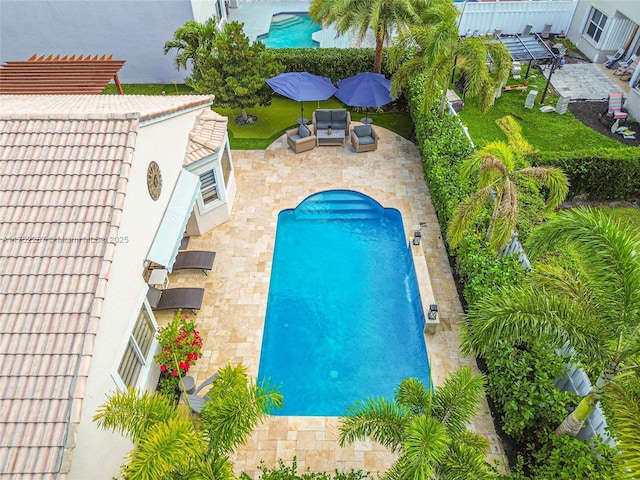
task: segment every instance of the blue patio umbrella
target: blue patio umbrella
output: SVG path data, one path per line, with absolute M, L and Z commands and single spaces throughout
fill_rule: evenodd
M 384 75 L 375 73 L 364 72 L 357 75 L 338 81 L 338 89 L 335 96 L 348 106 L 369 107 L 377 107 L 388 104 L 393 100 L 390 95 L 390 89 L 391 81 L 386 79 Z M 365 124 L 373 122 L 368 117 L 365 110 L 365 118 L 360 120 Z
M 337 90 L 329 78 L 308 73 L 309 72 L 287 72 L 266 80 L 266 83 L 277 93 L 291 99 L 301 102 L 301 116 L 296 122 L 301 124 L 309 122 L 304 117 L 304 101 L 314 101 L 325 100 L 331 97 Z

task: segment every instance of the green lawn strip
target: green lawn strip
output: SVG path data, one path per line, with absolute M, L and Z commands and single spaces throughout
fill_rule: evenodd
M 487 114 L 481 116 L 474 100 L 465 101 L 465 106 L 459 114 L 462 121 L 468 128 L 472 139 L 477 146 L 481 146 L 491 141 L 500 140 L 507 141 L 506 135 L 496 125 L 495 120 L 507 115 L 512 115 L 521 125 L 524 137 L 540 151 L 569 151 L 596 148 L 620 148 L 620 143 L 595 131 L 581 123 L 568 110 L 564 115 L 559 115 L 553 112 L 547 113 L 540 112 L 540 101 L 546 82 L 541 73 L 537 72 L 530 74 L 528 91 L 505 91 Z M 524 107 L 527 92 L 533 89 L 539 92 L 534 108 L 529 110 Z M 548 94 L 545 100 L 545 105 L 554 105 L 558 97 Z

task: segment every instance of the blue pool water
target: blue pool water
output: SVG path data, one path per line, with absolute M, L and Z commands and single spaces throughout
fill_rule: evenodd
M 279 214 L 258 379 L 281 385 L 285 406 L 276 415 L 340 416 L 352 402 L 374 396 L 392 397 L 402 378 L 415 377 L 429 385 L 429 366 L 423 333 L 424 317 L 414 268 L 400 213 L 394 209 L 385 209 L 369 197 L 352 191 L 334 190 L 311 195 L 294 210 L 284 210 Z
M 258 36 L 258 40 L 262 41 L 266 47 L 273 48 L 317 48 L 318 44 L 312 40 L 312 34 L 322 29 L 319 25 L 313 22 L 308 14 L 300 13 L 282 13 L 273 16 L 270 27 L 269 32 L 264 35 Z

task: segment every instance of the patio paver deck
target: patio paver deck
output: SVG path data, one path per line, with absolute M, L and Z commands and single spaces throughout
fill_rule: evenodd
M 434 383 L 439 386 L 447 375 L 464 365 L 471 365 L 477 371 L 476 360 L 459 353 L 459 327 L 462 311 L 435 213 L 423 174 L 420 156 L 415 145 L 390 131 L 376 126 L 381 137 L 378 151 L 356 154 L 349 143 L 343 147 L 320 147 L 297 155 L 287 148 L 284 135 L 264 151 L 232 151 L 238 189 L 231 219 L 204 236 L 191 238 L 188 249 L 210 249 L 217 252 L 214 268 L 206 277 L 199 272 L 176 272 L 171 275 L 171 287 L 204 286 L 206 290 L 203 306 L 196 319 L 204 338 L 204 355 L 190 373 L 200 382 L 227 363 L 243 363 L 252 377 L 257 376 L 270 277 L 277 216 L 280 210 L 295 207 L 310 194 L 329 189 L 353 189 L 373 197 L 384 206 L 397 208 L 402 214 L 407 240 L 412 234 L 411 225 L 425 222 L 421 246 L 412 246 L 423 301 L 434 299 L 439 306 L 440 324 L 435 335 L 426 337 Z M 255 479 L 260 473 L 256 468 L 262 459 L 271 468 L 279 457 L 288 464 L 296 455 L 299 470 L 327 471 L 357 469 L 382 473 L 395 459 L 384 447 L 368 441 L 341 448 L 338 444 L 338 419 L 333 417 L 270 417 L 239 450 L 235 459 L 236 472 L 245 472 Z M 495 432 L 487 404 L 484 400 L 471 428 L 489 438 L 492 448 L 487 458 L 506 464 L 502 446 Z M 170 313 L 159 313 L 159 320 L 162 324 L 170 317 Z

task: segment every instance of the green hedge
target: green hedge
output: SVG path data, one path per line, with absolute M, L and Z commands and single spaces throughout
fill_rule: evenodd
M 552 152 L 539 152 L 530 155 L 529 159 L 532 165 L 558 166 L 564 170 L 570 181 L 569 197 L 581 195 L 586 196 L 591 199 L 604 200 L 618 200 L 636 198 L 640 197 L 640 149 L 627 148 L 606 149 L 595 151 Z
M 360 73 L 373 71 L 374 59 L 374 49 L 368 48 L 349 48 L 345 49 L 335 48 L 301 49 L 292 48 L 290 49 L 274 49 L 274 53 L 278 61 L 284 65 L 287 72 L 305 71 L 310 73 L 329 77 L 334 82 Z M 390 79 L 390 73 L 384 70 L 385 61 L 383 57 L 383 73 Z

